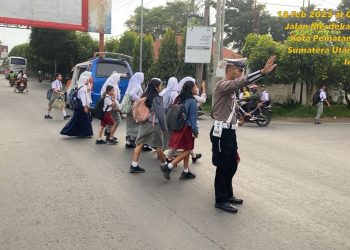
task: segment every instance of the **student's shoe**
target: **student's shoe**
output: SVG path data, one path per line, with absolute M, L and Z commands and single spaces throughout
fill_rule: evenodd
M 169 158 L 166 157 L 166 161 L 167 163 L 171 163 L 172 162 L 174 158 L 169 159 Z
M 101 139 L 102 140 L 96 140 L 96 144 L 106 144 L 106 141 L 105 141 Z
M 231 203 L 216 203 L 215 205 L 215 209 L 216 208 L 223 210 L 227 212 L 233 213 L 237 213 L 238 211 L 238 209 L 230 204 Z
M 200 153 L 196 154 L 195 153 L 195 157 L 192 157 L 192 162 L 194 163 L 198 162 L 196 161 L 202 157 L 202 154 Z
M 181 176 L 180 175 L 179 179 L 183 179 L 181 180 L 186 179 L 193 179 L 197 176 L 196 175 L 190 172 L 190 171 L 186 173 L 187 172 L 182 171 Z
M 145 171 L 145 169 L 144 169 L 139 166 L 133 167 L 131 164 L 129 171 L 129 173 L 144 173 Z
M 316 124 L 321 124 L 321 122 L 316 120 L 315 123 Z
M 52 119 L 54 118 L 49 115 L 44 115 L 44 119 Z
M 161 165 L 160 167 L 162 171 L 165 178 L 165 179 L 169 180 L 170 179 L 170 175 L 171 169 L 169 169 L 167 164 L 165 165 Z
M 113 139 L 107 138 L 106 140 L 107 144 L 112 145 L 114 145 L 118 143 L 118 141 L 116 141 Z
M 131 143 L 126 143 L 125 146 L 127 148 L 134 148 L 137 146 L 135 144 Z
M 142 151 L 152 151 L 153 149 L 148 145 L 144 145 L 142 149 Z
M 229 198 L 229 203 L 234 204 L 242 204 L 243 203 L 243 199 L 236 198 L 234 195 L 233 197 Z
M 71 117 L 71 115 L 66 115 L 65 117 L 64 115 L 64 120 L 70 119 Z

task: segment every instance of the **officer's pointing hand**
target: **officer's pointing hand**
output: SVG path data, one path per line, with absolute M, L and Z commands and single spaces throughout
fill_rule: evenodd
M 267 61 L 264 68 L 261 70 L 261 74 L 265 75 L 271 72 L 277 65 L 278 64 L 274 64 L 276 57 L 277 56 L 271 56 Z

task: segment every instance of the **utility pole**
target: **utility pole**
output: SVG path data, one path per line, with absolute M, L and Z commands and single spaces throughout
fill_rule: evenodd
M 221 17 L 222 17 L 221 13 L 222 11 L 221 0 L 217 0 L 216 19 L 216 23 L 215 42 L 215 46 L 214 65 L 214 80 L 216 77 L 216 68 L 220 59 L 220 55 L 221 53 L 220 49 L 221 43 L 220 38 L 221 40 L 221 23 L 222 25 Z
M 142 72 L 142 68 L 143 54 L 143 0 L 141 0 L 141 15 L 140 32 L 140 57 L 139 68 L 139 72 Z
M 221 33 L 220 50 L 220 59 L 224 58 L 223 57 L 223 49 L 224 47 L 223 42 L 224 38 L 223 40 L 224 31 L 225 17 L 225 10 L 226 0 L 222 0 L 222 12 L 221 29 Z

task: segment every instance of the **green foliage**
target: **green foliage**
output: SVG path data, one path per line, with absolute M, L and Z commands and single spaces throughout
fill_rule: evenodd
M 76 39 L 78 51 L 77 52 L 77 56 L 78 57 L 74 58 L 74 63 L 77 62 L 82 62 L 88 60 L 88 59 L 93 57 L 94 52 L 98 51 L 99 47 L 98 42 L 97 40 L 93 40 L 89 34 L 88 33 L 76 32 Z
M 108 52 L 112 52 L 116 53 L 119 52 L 120 42 L 118 38 L 110 38 L 105 41 L 105 50 Z
M 144 33 L 151 34 L 156 39 L 160 38 L 164 34 L 167 29 L 173 29 L 176 33 L 181 31 L 186 25 L 189 17 L 190 11 L 190 6 L 188 1 L 180 0 L 166 2 L 168 3 L 164 6 L 155 7 L 150 9 L 144 8 Z M 126 22 L 126 26 L 131 30 L 139 33 L 140 31 L 141 7 L 135 9 L 134 15 Z
M 118 52 L 126 55 L 131 56 L 133 55 L 133 51 L 135 44 L 138 39 L 138 36 L 136 32 L 130 31 L 125 31 L 119 40 L 119 47 Z
M 170 77 L 174 76 L 175 71 L 178 67 L 178 47 L 176 41 L 175 32 L 169 29 L 165 32 L 163 39 L 161 41 L 161 45 L 159 54 L 159 58 L 156 64 L 153 65 L 150 70 L 150 75 L 153 77 L 157 77 L 163 80 L 167 81 Z
M 151 79 L 153 77 L 149 75 L 149 71 L 154 62 L 153 47 L 153 39 L 152 35 L 149 34 L 144 36 L 143 41 L 143 45 L 142 66 L 142 71 L 144 72 L 146 81 Z M 135 43 L 133 53 L 133 67 L 134 71 L 139 71 L 140 51 L 140 39 L 138 38 Z

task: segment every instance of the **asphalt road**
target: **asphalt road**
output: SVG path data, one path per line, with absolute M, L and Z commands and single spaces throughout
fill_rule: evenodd
M 106 145 L 95 145 L 96 136 L 92 139 L 66 138 L 58 133 L 66 122 L 58 111 L 53 111 L 54 120 L 44 120 L 43 116 L 47 106 L 46 94 L 49 84 L 29 81 L 30 93 L 15 94 L 1 75 L 0 78 L 0 187 L 0 249 L 305 249 L 350 249 L 350 123 L 326 123 L 317 126 L 311 123 L 273 122 L 266 128 L 249 125 L 238 129 L 239 150 L 242 160 L 234 180 L 234 189 L 237 196 L 245 199 L 237 214 L 229 214 L 214 208 L 213 182 L 215 169 L 211 164 L 211 147 L 208 134 L 212 121 L 207 117 L 200 119 L 200 137 L 196 143 L 196 151 L 205 154 L 198 163 L 189 167 L 198 175 L 195 180 L 182 181 L 178 179 L 182 168 L 173 172 L 171 181 L 164 180 L 154 153 L 148 152 L 141 155 L 140 165 L 147 170 L 144 174 L 132 175 L 128 173 L 131 151 L 124 148 L 123 143 L 114 146 Z M 122 143 L 125 135 L 125 120 L 116 134 Z M 98 120 L 93 120 L 94 132 L 98 130 Z

